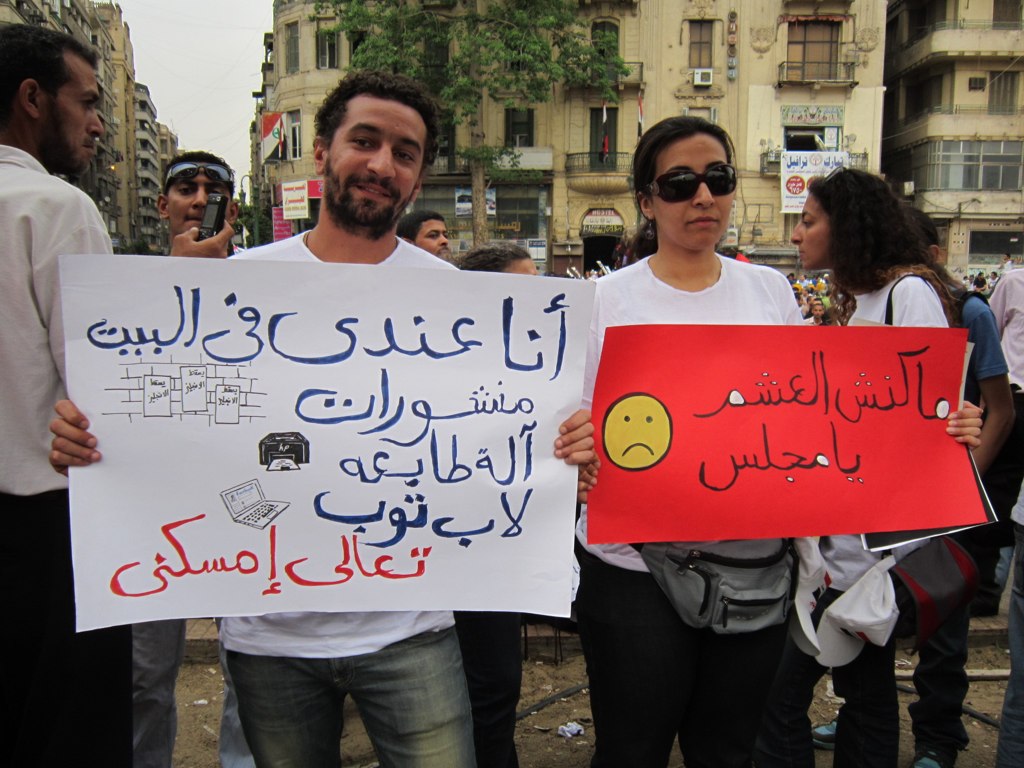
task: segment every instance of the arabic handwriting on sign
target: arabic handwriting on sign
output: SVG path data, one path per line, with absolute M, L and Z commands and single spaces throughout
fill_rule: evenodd
M 848 477 L 859 471 L 861 463 L 860 453 L 851 458 L 841 455 L 837 431 L 834 422 L 830 422 L 831 432 L 831 451 L 821 450 L 798 453 L 791 451 L 776 451 L 771 447 L 767 425 L 761 424 L 761 445 L 750 454 L 730 455 L 728 468 L 722 473 L 715 473 L 709 470 L 707 461 L 701 461 L 698 478 L 701 485 L 715 492 L 726 491 L 737 482 L 743 470 L 751 469 L 760 471 L 775 470 L 783 472 L 825 470 L 832 468 Z
M 394 353 L 407 356 L 425 355 L 432 359 L 443 359 L 463 354 L 472 348 L 482 346 L 482 342 L 475 339 L 465 340 L 461 338 L 462 327 L 475 325 L 475 321 L 470 318 L 463 317 L 456 320 L 451 327 L 450 336 L 458 348 L 441 351 L 432 348 L 428 340 L 426 331 L 418 334 L 418 346 L 403 347 L 395 338 L 394 319 L 389 317 L 384 320 L 384 333 L 388 346 L 374 349 L 369 347 L 364 347 L 364 352 L 372 357 L 380 357 Z M 418 327 L 426 323 L 422 316 L 413 316 L 413 325 Z
M 184 291 L 180 286 L 175 286 L 174 290 L 178 306 L 178 325 L 173 333 L 165 338 L 157 327 L 147 332 L 143 327 L 106 327 L 108 319 L 102 319 L 88 327 L 86 337 L 92 345 L 101 349 L 117 349 L 120 356 L 126 356 L 129 352 L 128 347 L 135 346 L 134 355 L 141 356 L 146 345 L 153 345 L 152 352 L 157 355 L 162 354 L 164 347 L 176 344 L 181 338 L 190 319 L 192 328 L 190 337 L 186 340 L 183 346 L 187 348 L 194 343 L 198 329 L 200 309 L 200 288 L 191 288 L 191 313 L 186 313 Z
M 813 351 L 811 357 L 811 377 L 799 373 L 790 377 L 788 381 L 781 384 L 767 372 L 762 372 L 760 379 L 754 383 L 754 390 L 746 395 L 737 388 L 729 391 L 717 408 L 709 412 L 693 414 L 697 418 L 709 418 L 718 414 L 728 408 L 739 408 L 793 404 L 804 406 L 815 406 L 821 399 L 824 409 L 824 414 L 828 416 L 829 406 L 829 382 L 823 352 Z
M 438 517 L 431 522 L 428 503 L 422 494 L 406 494 L 403 501 L 404 505 L 415 506 L 415 513 L 411 514 L 403 505 L 390 506 L 386 500 L 380 500 L 375 511 L 346 514 L 329 511 L 324 502 L 330 491 L 323 491 L 314 496 L 314 511 L 320 518 L 347 525 L 356 526 L 356 532 L 366 533 L 366 526 L 385 521 L 385 512 L 393 531 L 389 538 L 373 542 L 366 542 L 367 546 L 382 548 L 393 546 L 401 541 L 409 529 L 417 529 L 429 527 L 435 536 L 445 539 L 457 538 L 461 546 L 468 547 L 473 537 L 488 533 L 494 529 L 496 523 L 492 518 L 480 527 L 468 529 L 454 529 L 455 518 L 450 516 Z M 512 524 L 502 535 L 507 537 L 520 535 L 522 529 L 520 524 L 533 489 L 528 489 L 517 514 L 513 514 L 505 491 L 500 495 L 504 513 Z
M 300 574 L 298 568 L 310 559 L 306 557 L 298 558 L 285 564 L 284 569 L 289 579 L 298 586 L 309 587 L 335 586 L 346 583 L 358 573 L 366 578 L 381 577 L 394 580 L 421 577 L 425 572 L 425 561 L 432 551 L 431 547 L 412 547 L 408 554 L 415 562 L 415 569 L 410 572 L 398 572 L 391 565 L 395 558 L 389 554 L 382 554 L 373 559 L 372 568 L 366 568 L 359 550 L 359 536 L 353 533 L 352 537 L 341 535 L 342 555 L 341 561 L 333 567 L 333 574 L 338 578 L 316 579 Z
M 234 556 L 234 562 L 230 563 L 228 558 L 223 556 L 203 561 L 195 566 L 190 560 L 184 546 L 176 534 L 177 529 L 204 519 L 207 515 L 202 514 L 162 525 L 161 532 L 166 541 L 172 547 L 174 560 L 169 560 L 167 555 L 157 551 L 154 557 L 155 566 L 150 573 L 154 580 L 152 588 L 134 592 L 122 585 L 122 578 L 141 566 L 141 562 L 126 563 L 116 570 L 110 581 L 110 590 L 116 595 L 123 597 L 142 597 L 159 593 L 167 589 L 171 580 L 211 573 L 223 573 L 236 572 L 244 574 L 253 574 L 259 569 L 259 562 L 255 553 L 247 550 L 239 550 Z
M 926 378 L 923 364 L 919 358 L 929 351 L 929 347 L 896 352 L 899 371 L 896 375 L 884 375 L 878 387 L 866 372 L 861 371 L 851 386 L 834 385 L 830 380 L 823 351 L 814 351 L 811 355 L 811 370 L 809 374 L 798 373 L 782 381 L 763 371 L 752 391 L 744 393 L 740 388 L 732 388 L 712 411 L 694 413 L 695 418 L 710 418 L 728 409 L 790 405 L 809 407 L 821 406 L 823 415 L 829 416 L 834 410 L 845 422 L 858 423 L 866 410 L 884 412 L 912 405 L 924 420 L 946 419 L 951 411 L 950 401 L 939 397 L 930 406 L 926 402 Z
M 257 332 L 261 321 L 261 314 L 256 307 L 246 306 L 239 309 L 236 314 L 241 321 L 249 326 L 242 335 L 244 339 L 250 340 L 254 346 L 250 347 L 253 351 L 239 352 L 228 352 L 226 343 L 232 341 L 232 331 L 227 329 L 211 332 L 203 337 L 202 346 L 205 353 L 215 361 L 227 364 L 236 364 L 250 361 L 256 358 L 263 350 L 265 343 Z M 237 297 L 235 293 L 230 293 L 224 300 L 224 306 L 231 307 L 237 305 Z M 250 341 L 242 341 L 245 345 L 250 346 Z M 219 343 L 214 347 L 214 341 Z
M 502 302 L 502 334 L 504 349 L 504 366 L 510 370 L 527 371 L 541 370 L 544 365 L 544 352 L 536 351 L 533 362 L 515 362 L 512 355 L 515 319 L 515 299 L 507 296 Z M 553 296 L 548 307 L 543 310 L 544 314 L 559 313 L 559 330 L 555 350 L 555 362 L 550 380 L 554 380 L 560 375 L 564 358 L 566 341 L 566 328 L 565 311 L 570 306 L 564 303 L 565 293 Z M 542 335 L 533 327 L 524 332 L 527 343 L 532 344 L 543 341 Z

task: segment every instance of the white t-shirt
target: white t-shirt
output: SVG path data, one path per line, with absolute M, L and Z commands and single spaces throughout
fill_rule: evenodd
M 65 397 L 64 342 L 58 286 L 58 259 L 59 255 L 111 254 L 111 241 L 94 202 L 79 189 L 48 173 L 35 157 L 15 147 L 0 144 L 0 231 L 3 237 L 3 276 L 0 284 L 0 415 L 0 491 L 14 495 L 27 496 L 67 487 L 66 479 L 52 470 L 48 460 L 51 438 L 48 428 L 56 401 Z
M 995 316 L 1001 339 L 1001 345 L 1008 365 L 1011 382 L 1024 387 L 1024 269 L 1010 271 L 998 281 L 990 299 L 990 306 Z
M 791 287 L 785 277 L 774 269 L 719 257 L 722 265 L 721 277 L 714 285 L 697 292 L 681 291 L 655 277 L 646 258 L 604 277 L 597 283 L 595 303 L 589 339 L 584 391 L 584 407 L 590 408 L 605 331 L 608 327 L 649 324 L 762 325 L 804 325 Z M 648 571 L 638 552 L 628 544 L 586 545 L 586 512 L 585 507 L 577 526 L 577 539 L 593 554 L 609 564 L 635 571 Z M 731 556 L 755 558 L 775 553 L 779 548 L 779 538 L 745 541 L 701 542 L 701 549 Z
M 226 649 L 253 655 L 280 656 L 307 658 L 339 658 L 375 652 L 387 646 L 424 632 L 441 630 L 454 625 L 451 611 L 353 612 L 338 613 L 292 612 L 243 617 L 224 617 L 220 627 L 220 638 Z M 300 235 L 286 240 L 237 254 L 234 259 L 277 261 L 313 262 L 320 261 L 306 247 Z M 450 264 L 407 242 L 396 238 L 396 247 L 389 257 L 374 267 L 387 267 L 455 269 Z
M 892 325 L 914 327 L 944 327 L 948 325 L 940 300 L 933 288 L 922 279 L 908 278 L 898 283 L 893 291 L 893 310 Z M 843 591 L 847 590 L 880 559 L 881 555 L 864 549 L 860 535 L 841 535 L 821 538 L 821 549 L 833 587 Z M 878 290 L 857 296 L 857 307 L 851 318 L 851 325 L 857 318 L 881 324 L 884 323 L 889 293 L 896 280 Z M 894 555 L 899 559 L 923 544 L 917 543 L 897 548 Z

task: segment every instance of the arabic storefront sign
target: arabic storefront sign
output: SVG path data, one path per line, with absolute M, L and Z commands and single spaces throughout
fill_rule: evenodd
M 841 105 L 782 105 L 781 110 L 781 124 L 787 126 L 842 126 L 845 122 L 845 107 Z
M 275 205 L 272 210 L 273 238 L 275 242 L 281 240 L 286 239 L 292 236 L 292 228 L 290 223 L 284 216 L 283 208 Z
M 558 425 L 578 407 L 594 286 L 578 281 L 427 269 L 385 269 L 339 265 L 120 257 L 77 257 L 61 261 L 69 392 L 89 418 L 105 455 L 100 463 L 71 473 L 72 521 L 79 629 L 163 618 L 311 610 L 504 609 L 568 615 L 577 472 L 552 456 Z
M 963 329 L 712 326 L 617 326 L 607 330 L 592 408 L 602 464 L 599 482 L 589 497 L 588 531 L 591 542 L 691 541 L 862 533 L 978 523 L 986 520 L 967 450 L 946 435 L 946 416 L 958 407 L 967 336 Z
M 806 200 L 808 183 L 813 177 L 826 175 L 837 168 L 849 165 L 849 155 L 845 152 L 784 152 L 782 156 L 780 176 L 782 205 L 780 210 L 784 213 L 800 213 Z
M 583 217 L 580 230 L 581 237 L 600 235 L 613 236 L 621 236 L 624 232 L 624 221 L 621 215 L 614 209 L 590 209 Z
M 305 219 L 309 218 L 308 188 L 307 181 L 303 180 L 281 182 L 282 203 L 284 218 L 290 220 Z

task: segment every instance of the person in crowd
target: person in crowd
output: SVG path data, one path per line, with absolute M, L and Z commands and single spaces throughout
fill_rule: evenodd
M 1011 671 L 1003 706 L 997 755 L 997 768 L 1009 768 L 1020 765 L 1021 756 L 1024 752 L 1024 565 L 1024 494 L 1012 509 L 1011 516 L 1016 544 L 1012 559 L 1012 572 L 1013 578 L 1009 609 L 1009 628 Z M 1000 457 L 1019 464 L 1024 458 L 1024 348 L 1024 270 L 1013 269 L 1000 279 L 991 297 L 991 305 L 1001 337 L 1001 343 L 1008 365 L 1016 409 L 1016 421 L 1013 433 Z M 1004 487 L 1012 482 L 1008 477 Z
M 962 722 L 962 706 L 968 690 L 966 670 L 970 608 L 965 606 L 947 620 L 920 651 L 920 658 L 914 672 L 914 682 L 919 698 L 909 706 L 915 740 L 915 756 L 911 768 L 952 768 L 958 752 L 966 748 L 969 738 Z M 1014 426 L 1014 405 L 1006 361 L 1000 346 L 996 320 L 986 301 L 964 294 L 954 278 L 949 277 L 949 288 L 959 297 L 956 324 L 968 330 L 968 341 L 974 345 L 965 382 L 965 400 L 984 404 L 985 416 L 980 438 L 982 445 L 972 452 L 975 463 L 998 514 L 1008 520 L 1016 492 L 1002 492 L 1006 471 L 1002 452 Z M 957 538 L 979 564 L 991 560 L 992 579 L 999 549 L 988 544 L 993 526 L 982 526 L 957 533 Z M 942 253 L 935 224 L 924 212 L 908 206 L 906 213 L 917 228 L 932 257 L 938 260 Z M 1019 472 L 1015 481 L 1018 488 L 1022 479 Z
M 451 611 L 395 611 L 391 612 L 283 613 L 222 619 L 221 636 L 238 696 L 239 716 L 258 768 L 295 765 L 311 768 L 338 768 L 343 703 L 349 694 L 355 700 L 382 765 L 422 768 L 457 768 L 474 765 L 471 713 Z M 388 269 L 453 269 L 450 265 L 395 237 L 400 212 L 414 201 L 437 150 L 439 107 L 420 85 L 408 77 L 366 70 L 349 73 L 326 97 L 315 118 L 314 164 L 325 180 L 323 205 L 315 228 L 290 239 L 239 254 L 237 259 L 366 264 Z M 51 461 L 56 468 L 85 465 L 101 458 L 85 417 L 69 400 L 58 404 Z M 588 465 L 594 458 L 590 413 L 580 410 L 561 425 L 554 453 L 572 464 Z
M 435 211 L 427 210 L 419 210 L 404 215 L 398 222 L 397 233 L 399 237 L 421 248 L 446 261 L 451 261 L 452 254 L 450 248 L 447 228 L 443 216 Z
M 983 274 L 979 273 L 973 280 L 972 283 L 971 290 L 983 296 L 988 296 L 989 288 L 986 280 Z
M 186 619 L 173 619 L 132 624 L 133 722 L 134 768 L 171 768 L 177 727 L 176 682 L 185 653 Z M 219 193 L 232 199 L 234 192 L 234 173 L 223 158 L 205 151 L 192 151 L 179 154 L 168 160 L 162 192 L 157 199 L 158 214 L 167 222 L 173 255 L 218 258 L 227 257 L 238 209 L 234 199 L 228 206 L 223 229 L 210 238 L 198 240 L 199 229 L 209 195 Z M 238 719 L 236 698 L 221 648 L 222 666 L 225 678 L 224 700 L 218 748 L 222 768 L 251 768 L 254 764 Z
M 830 269 L 835 311 L 840 325 L 856 319 L 884 323 L 891 296 L 893 326 L 945 327 L 956 320 L 955 301 L 949 289 L 950 279 L 934 260 L 900 202 L 881 178 L 855 169 L 842 169 L 811 181 L 801 217 L 791 237 L 807 269 Z M 845 698 L 836 722 L 834 765 L 844 768 L 895 768 L 898 754 L 899 730 L 898 707 L 894 675 L 895 641 L 891 636 L 885 645 L 865 644 L 854 660 L 831 671 L 836 694 Z M 808 712 L 814 686 L 827 669 L 789 638 L 765 710 L 754 759 L 759 768 L 796 767 L 811 768 L 815 765 Z M 831 584 L 816 603 L 815 619 L 880 560 L 880 555 L 864 549 L 859 535 L 824 536 L 819 543 Z M 977 448 L 980 429 L 976 408 L 968 407 L 952 417 L 948 431 L 959 441 Z
M 1015 264 L 1010 253 L 1007 252 L 1003 254 L 1001 262 L 1001 276 L 1004 276 L 1010 272 L 1015 268 Z
M 229 257 L 233 250 L 231 243 L 239 210 L 237 201 L 232 198 L 227 207 L 224 226 L 220 232 L 204 240 L 199 240 L 199 230 L 207 202 L 211 194 L 223 194 L 231 198 L 234 193 L 234 172 L 223 158 L 206 151 L 187 151 L 174 156 L 167 162 L 162 194 L 158 198 L 157 207 L 160 218 L 167 221 L 171 243 L 170 255 L 216 258 Z
M 806 321 L 810 325 L 831 325 L 832 323 L 830 315 L 822 299 L 815 297 L 809 302 L 809 314 Z
M 74 178 L 87 170 L 105 130 L 98 109 L 100 90 L 95 73 L 97 54 L 68 35 L 32 25 L 0 26 L 0 222 L 4 278 L 0 285 L 0 399 L 0 455 L 4 467 L 0 488 L 6 526 L 0 550 L 3 613 L 17 626 L 8 626 L 1 645 L 4 665 L 0 719 L 0 764 L 12 766 L 69 766 L 94 757 L 115 768 L 131 765 L 131 639 L 128 626 L 76 633 L 67 482 L 48 468 L 50 408 L 65 392 L 64 345 L 58 289 L 58 256 L 111 253 L 111 242 L 96 206 L 82 191 L 51 173 Z
M 748 766 L 763 706 L 787 631 L 783 623 L 748 633 L 720 634 L 686 625 L 651 574 L 640 552 L 628 544 L 587 545 L 587 517 L 584 509 L 577 528 L 577 554 L 581 570 L 576 610 L 588 674 L 596 738 L 593 767 L 665 768 L 677 739 L 687 766 Z M 657 123 L 642 136 L 634 154 L 633 173 L 644 222 L 631 249 L 642 259 L 599 280 L 586 368 L 584 404 L 589 408 L 605 331 L 609 325 L 716 323 L 722 324 L 795 325 L 803 323 L 788 281 L 776 270 L 722 257 L 714 249 L 727 227 L 737 184 L 732 141 L 721 127 L 697 117 L 672 117 Z M 701 542 L 696 548 L 733 559 L 774 557 L 785 544 L 780 538 L 755 541 Z
M 493 243 L 484 246 L 480 246 L 472 249 L 461 258 L 458 263 L 459 268 L 465 271 L 499 272 L 513 274 L 538 275 L 538 270 L 530 254 L 524 249 L 513 244 Z
M 518 768 L 519 763 L 514 741 L 516 709 L 519 700 L 522 677 L 522 665 L 520 645 L 521 629 L 521 614 L 517 612 L 455 611 L 455 621 L 469 692 L 473 721 L 473 733 L 477 768 Z M 470 249 L 459 261 L 458 266 L 464 271 L 494 272 L 512 274 L 537 275 L 538 271 L 528 252 L 513 244 L 494 243 Z

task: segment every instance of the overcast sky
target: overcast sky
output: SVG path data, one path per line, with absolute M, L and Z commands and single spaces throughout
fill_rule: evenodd
M 260 88 L 264 33 L 272 31 L 272 0 L 117 0 L 129 27 L 134 53 L 137 81 L 148 86 L 160 121 L 170 126 L 177 133 L 181 149 L 204 149 L 222 156 L 230 163 L 238 178 L 249 172 L 249 127 L 254 115 L 255 102 L 250 93 Z

